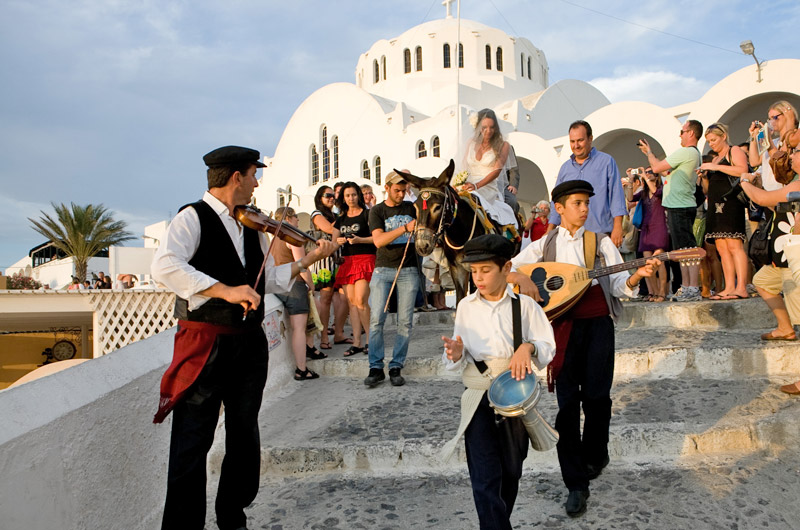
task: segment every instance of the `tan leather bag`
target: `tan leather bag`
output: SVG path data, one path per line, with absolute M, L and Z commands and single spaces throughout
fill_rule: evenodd
M 800 130 L 794 129 L 787 132 L 782 139 L 781 145 L 781 149 L 774 151 L 770 157 L 769 163 L 777 182 L 785 185 L 791 182 L 795 178 L 796 174 L 792 169 L 790 155 L 800 142 Z

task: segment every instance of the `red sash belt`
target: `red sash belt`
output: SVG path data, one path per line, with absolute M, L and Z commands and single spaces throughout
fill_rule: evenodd
M 161 380 L 159 406 L 152 423 L 161 423 L 181 399 L 200 374 L 212 350 L 218 335 L 243 334 L 247 329 L 183 320 L 179 320 L 179 330 L 175 336 L 173 359 Z
M 591 287 L 581 298 L 578 303 L 566 313 L 552 322 L 556 347 L 556 352 L 554 357 L 547 367 L 548 392 L 554 392 L 555 382 L 562 367 L 574 320 L 599 317 L 611 314 L 600 284 Z

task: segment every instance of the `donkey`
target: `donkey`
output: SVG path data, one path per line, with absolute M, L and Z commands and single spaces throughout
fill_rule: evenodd
M 451 158 L 449 165 L 437 178 L 425 179 L 394 169 L 410 184 L 419 189 L 419 195 L 415 202 L 417 213 L 416 227 L 414 235 L 416 252 L 422 256 L 429 256 L 436 246 L 441 246 L 448 261 L 450 272 L 455 285 L 457 302 L 467 295 L 470 277 L 468 265 L 462 263 L 464 243 L 487 232 L 469 201 L 459 196 L 458 192 L 449 185 L 454 172 L 454 163 Z M 492 221 L 494 228 L 492 232 L 502 234 L 501 227 Z

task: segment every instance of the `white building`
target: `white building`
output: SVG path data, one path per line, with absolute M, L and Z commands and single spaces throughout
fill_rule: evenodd
M 719 121 L 731 125 L 733 143 L 746 140 L 748 124 L 755 119 L 765 120 L 768 105 L 783 98 L 800 107 L 800 60 L 791 59 L 763 62 L 760 83 L 754 66 L 745 67 L 718 82 L 699 100 L 667 109 L 645 102 L 611 103 L 597 88 L 580 80 L 562 80 L 550 85 L 545 54 L 525 38 L 516 38 L 477 22 L 449 17 L 416 26 L 396 37 L 378 41 L 357 60 L 354 83 L 335 83 L 320 88 L 305 100 L 290 119 L 273 157 L 265 157 L 264 179 L 255 193 L 258 206 L 273 211 L 281 199 L 274 189 L 291 184 L 300 201 L 291 203 L 301 212 L 314 210 L 313 197 L 319 185 L 345 181 L 372 184 L 379 199 L 383 188 L 382 177 L 393 168 L 404 168 L 421 177 L 437 176 L 453 157 L 460 168 L 466 139 L 473 133 L 467 116 L 482 108 L 492 108 L 500 119 L 500 130 L 515 149 L 522 173 L 518 200 L 530 204 L 548 196 L 560 166 L 570 155 L 567 126 L 576 119 L 586 119 L 593 127 L 595 147 L 612 155 L 622 170 L 647 162 L 634 145 L 639 138 L 647 138 L 659 157 L 679 147 L 678 130 L 685 119 L 698 119 L 704 126 Z

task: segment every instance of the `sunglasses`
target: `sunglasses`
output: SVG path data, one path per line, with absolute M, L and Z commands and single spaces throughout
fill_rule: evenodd
M 327 198 L 333 198 L 336 196 L 332 193 L 324 193 L 322 196 L 322 197 Z
M 774 121 L 778 119 L 783 113 L 779 113 L 773 116 L 769 116 L 769 120 L 773 120 Z

